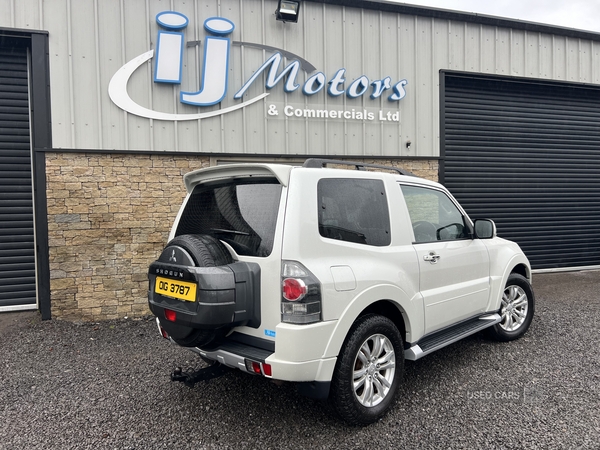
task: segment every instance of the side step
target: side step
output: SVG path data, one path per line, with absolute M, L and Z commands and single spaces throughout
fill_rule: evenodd
M 410 360 L 418 360 L 424 356 L 482 330 L 501 322 L 501 317 L 498 313 L 488 314 L 467 321 L 439 331 L 425 337 L 405 351 L 405 359 Z

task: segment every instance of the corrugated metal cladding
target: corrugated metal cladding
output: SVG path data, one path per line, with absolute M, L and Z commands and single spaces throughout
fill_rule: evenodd
M 402 153 L 416 157 L 417 139 L 412 131 L 417 119 L 411 110 L 401 106 L 405 100 L 414 106 L 414 94 L 420 85 L 407 67 L 412 65 L 412 57 L 398 58 L 394 55 L 413 55 L 414 18 L 352 8 L 303 2 L 298 24 L 277 22 L 274 15 L 276 0 L 216 0 L 176 1 L 57 0 L 43 3 L 41 19 L 50 36 L 53 144 L 56 148 L 199 151 L 215 153 L 353 155 L 371 154 L 395 156 Z M 232 98 L 245 82 L 276 50 L 269 51 L 251 46 L 257 44 L 285 50 L 306 60 L 329 79 L 341 68 L 346 68 L 347 84 L 364 74 L 373 80 L 390 76 L 393 84 L 405 78 L 411 83 L 412 99 L 390 102 L 386 97 L 373 101 L 368 95 L 355 99 L 342 95 L 333 98 L 322 91 L 309 99 L 301 93 L 302 87 L 290 94 L 285 94 L 282 81 L 269 91 L 265 87 L 265 75 L 261 76 L 248 91 L 245 100 L 268 91 L 267 98 L 238 111 L 207 119 L 181 122 L 152 120 L 125 113 L 112 103 L 107 93 L 109 81 L 122 65 L 156 46 L 159 27 L 154 19 L 158 13 L 171 9 L 186 15 L 191 22 L 184 31 L 186 43 L 181 86 L 153 82 L 153 61 L 137 70 L 129 81 L 129 93 L 134 100 L 145 107 L 162 112 L 188 114 L 223 109 L 240 103 Z M 179 91 L 193 92 L 199 90 L 205 40 L 209 34 L 203 27 L 204 20 L 214 16 L 225 17 L 234 23 L 227 95 L 218 106 L 198 108 L 179 102 Z M 334 110 L 385 112 L 406 111 L 399 122 L 308 119 L 284 116 L 282 109 L 286 104 L 302 109 L 319 107 Z M 424 120 L 420 145 L 423 155 L 433 155 L 437 150 L 437 126 L 429 122 L 430 110 L 420 112 Z M 267 114 L 270 104 L 278 105 L 280 113 L 276 116 Z M 429 106 L 433 101 L 431 89 L 422 89 Z M 301 69 L 297 83 L 302 84 L 310 75 Z M 410 150 L 400 144 L 408 138 L 414 142 Z M 40 16 L 34 0 L 35 16 Z M 408 34 L 412 40 L 405 39 L 401 34 Z
M 0 307 L 35 304 L 36 298 L 32 178 L 29 115 L 27 54 L 25 49 L 4 50 L 0 48 Z
M 519 243 L 535 269 L 563 268 L 600 265 L 600 87 L 527 81 L 522 79 L 491 78 L 464 74 L 445 74 L 443 115 L 444 145 L 443 181 L 473 218 L 492 218 L 497 224 L 499 235 Z
M 404 13 L 376 11 L 377 2 L 350 2 L 352 6 L 303 0 L 298 24 L 277 22 L 274 17 L 277 0 L 0 0 L 0 27 L 47 30 L 50 37 L 50 65 L 53 148 L 73 149 L 141 150 L 280 155 L 356 155 L 402 157 L 439 157 L 439 70 L 451 70 L 600 84 L 600 45 L 592 40 L 532 30 L 510 28 L 510 23 L 500 26 L 449 19 L 449 14 L 424 15 L 405 6 Z M 126 113 L 112 103 L 107 92 L 110 79 L 125 63 L 156 47 L 158 33 L 157 14 L 168 9 L 184 13 L 191 21 L 184 31 L 186 43 L 181 87 L 153 82 L 153 59 L 135 71 L 128 84 L 130 98 L 146 108 L 171 113 L 193 113 L 223 109 L 239 103 L 232 96 L 274 51 L 253 47 L 255 43 L 286 50 L 313 64 L 315 72 L 300 71 L 299 83 L 320 70 L 330 80 L 339 68 L 346 68 L 346 85 L 364 74 L 372 80 L 389 76 L 394 83 L 405 78 L 407 95 L 397 105 L 384 99 L 332 97 L 322 92 L 308 98 L 299 91 L 285 93 L 281 82 L 274 89 L 266 90 L 264 75 L 248 90 L 248 98 L 268 91 L 269 97 L 243 109 L 208 119 L 180 122 L 152 120 Z M 209 33 L 202 27 L 205 19 L 216 15 L 230 19 L 234 24 L 227 97 L 217 106 L 199 108 L 179 103 L 179 92 L 199 90 L 205 40 Z M 325 120 L 268 115 L 269 104 L 300 107 L 382 112 L 400 111 L 400 122 L 329 119 Z M 385 2 L 380 5 L 386 9 L 402 7 Z

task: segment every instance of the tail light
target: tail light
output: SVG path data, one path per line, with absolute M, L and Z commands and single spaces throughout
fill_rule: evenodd
M 306 285 L 302 279 L 290 278 L 285 278 L 282 283 L 282 294 L 284 299 L 288 301 L 297 301 L 303 298 L 306 294 L 308 290 Z
M 286 323 L 301 324 L 307 324 L 321 321 L 321 286 L 319 281 L 311 272 L 298 262 L 294 261 L 283 261 L 282 268 L 282 289 L 281 304 L 282 322 Z
M 172 310 L 168 309 L 165 309 L 164 311 L 165 319 L 169 321 L 174 322 L 176 321 L 176 312 Z
M 272 377 L 272 369 L 271 365 L 263 362 L 254 361 L 249 359 L 245 359 L 245 364 L 246 370 L 250 373 L 261 375 L 268 377 Z

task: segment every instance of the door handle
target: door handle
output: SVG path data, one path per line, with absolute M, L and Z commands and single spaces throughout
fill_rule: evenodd
M 431 264 L 435 264 L 439 261 L 440 257 L 440 255 L 439 255 L 434 252 L 430 252 L 429 254 L 423 256 L 423 258 L 425 261 L 429 261 Z

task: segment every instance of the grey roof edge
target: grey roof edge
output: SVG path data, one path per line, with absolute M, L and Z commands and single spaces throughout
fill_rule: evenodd
M 426 17 L 447 20 L 467 22 L 495 27 L 508 28 L 554 35 L 564 36 L 573 38 L 600 41 L 600 33 L 564 27 L 487 15 L 421 6 L 412 5 L 405 3 L 399 3 L 383 0 L 303 0 L 316 3 L 352 7 L 394 13 Z
M 10 38 L 30 38 L 32 34 L 49 35 L 48 31 L 42 30 L 30 29 L 12 28 L 4 27 L 0 27 L 0 36 Z

